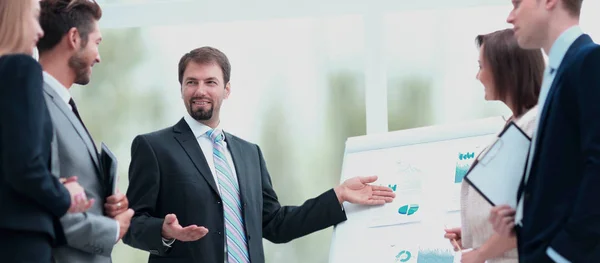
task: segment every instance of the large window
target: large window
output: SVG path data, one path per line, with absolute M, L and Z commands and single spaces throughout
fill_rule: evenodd
M 125 192 L 132 139 L 136 135 L 173 125 L 185 114 L 177 78 L 177 62 L 184 53 L 201 46 L 214 46 L 227 54 L 232 64 L 232 94 L 223 106 L 222 123 L 228 131 L 261 146 L 281 203 L 297 205 L 331 188 L 339 182 L 344 146 L 347 137 L 478 118 L 509 113 L 503 104 L 483 101 L 483 86 L 475 78 L 478 66 L 474 36 L 512 26 L 504 22 L 511 8 L 510 0 L 472 0 L 450 1 L 445 0 L 411 1 L 383 0 L 375 4 L 355 0 L 303 1 L 287 6 L 276 0 L 265 0 L 212 2 L 191 0 L 98 0 L 106 10 L 101 25 L 104 38 L 101 48 L 102 63 L 96 65 L 90 86 L 72 89 L 86 123 L 96 139 L 107 143 L 119 158 L 120 188 Z M 275 245 L 265 241 L 266 262 L 328 262 L 331 228 L 285 244 Z M 600 1 L 585 1 L 581 27 L 593 37 L 600 37 L 599 21 L 592 10 L 600 10 Z M 113 254 L 114 263 L 146 262 L 148 254 L 119 243 Z
M 510 3 L 506 5 L 464 8 L 434 9 L 388 13 L 384 21 L 385 33 L 384 37 L 386 45 L 388 124 L 390 131 L 499 115 L 510 115 L 510 111 L 501 102 L 488 102 L 484 100 L 483 85 L 476 79 L 478 54 L 474 40 L 477 35 L 489 33 L 501 29 L 513 27 L 505 21 L 512 7 Z M 599 10 L 600 2 L 585 3 L 580 24 L 584 31 L 593 37 L 600 35 L 597 16 L 592 16 L 592 10 Z
M 339 181 L 346 137 L 364 135 L 366 131 L 364 92 L 362 16 L 339 16 L 319 19 L 286 19 L 250 22 L 237 22 L 179 26 L 112 29 L 103 29 L 104 40 L 101 46 L 102 62 L 95 67 L 92 82 L 89 86 L 74 88 L 74 95 L 80 102 L 83 117 L 97 140 L 107 142 L 119 157 L 120 186 L 124 191 L 127 186 L 127 170 L 130 158 L 130 146 L 134 136 L 173 125 L 185 114 L 177 76 L 177 65 L 181 56 L 194 48 L 207 45 L 218 48 L 228 55 L 232 65 L 231 96 L 224 103 L 221 119 L 226 130 L 245 139 L 259 144 L 264 153 L 274 186 L 282 204 L 298 205 L 336 185 Z M 328 256 L 331 233 L 329 229 L 283 245 L 273 245 L 265 241 L 268 262 L 323 262 Z M 143 262 L 148 254 L 119 243 L 114 255 L 115 262 Z
M 384 21 L 388 80 L 387 85 L 388 121 L 389 131 L 506 114 L 506 110 L 497 103 L 486 103 L 483 99 L 483 86 L 476 80 L 478 53 L 475 43 L 475 36 L 511 26 L 504 22 L 511 6 L 493 6 L 456 9 L 440 9 L 390 13 L 386 15 Z

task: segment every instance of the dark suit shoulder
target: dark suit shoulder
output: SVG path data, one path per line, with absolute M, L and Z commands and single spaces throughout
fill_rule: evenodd
M 159 130 L 142 134 L 141 134 L 136 137 L 143 137 L 148 140 L 162 139 L 168 136 L 172 136 L 173 132 L 173 126 L 165 128 Z
M 0 82 L 3 86 L 19 88 L 20 89 L 8 88 L 2 89 L 1 93 L 10 94 L 15 90 L 24 91 L 31 91 L 33 90 L 41 92 L 41 88 L 43 80 L 42 73 L 42 69 L 39 63 L 30 56 L 17 54 L 15 55 L 7 55 L 0 57 Z
M 581 58 L 582 60 L 583 65 L 584 69 L 590 67 L 599 67 L 600 65 L 600 45 L 594 44 L 590 51 L 584 55 L 585 56 Z
M 600 46 L 596 44 L 592 44 L 581 47 L 577 52 L 565 71 L 567 76 L 570 77 L 570 81 L 574 81 L 572 84 L 578 87 L 583 87 L 580 85 L 581 81 L 588 80 L 597 76 L 600 69 Z
M 174 126 L 173 126 L 138 135 L 133 139 L 134 145 L 138 145 L 138 143 L 142 141 L 149 145 L 150 147 L 154 148 L 158 147 L 159 148 L 167 147 L 171 144 L 175 134 L 174 130 Z
M 13 54 L 9 55 L 5 55 L 0 57 L 0 74 L 10 76 L 9 73 L 14 76 L 16 72 L 29 71 L 37 71 L 41 74 L 42 70 L 41 65 L 32 57 L 28 55 L 22 54 Z
M 227 140 L 234 140 L 238 143 L 242 145 L 244 147 L 258 147 L 258 145 L 254 143 L 250 142 L 232 134 L 227 132 L 225 132 Z

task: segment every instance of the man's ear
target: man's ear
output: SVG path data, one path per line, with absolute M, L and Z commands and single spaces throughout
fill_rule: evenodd
M 553 10 L 553 9 L 558 7 L 560 3 L 559 4 L 560 0 L 541 0 L 547 10 Z
M 82 41 L 78 30 L 76 27 L 72 27 L 67 33 L 66 35 L 69 48 L 71 49 L 78 50 L 81 45 L 81 41 Z
M 231 86 L 229 81 L 225 86 L 225 94 L 224 98 L 227 99 L 229 97 L 231 90 Z

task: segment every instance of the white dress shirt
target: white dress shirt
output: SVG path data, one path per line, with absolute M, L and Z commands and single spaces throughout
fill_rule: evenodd
M 60 97 L 65 103 L 70 110 L 72 110 L 72 108 L 69 102 L 72 97 L 68 89 L 61 84 L 58 80 L 51 75 L 45 71 L 43 71 L 43 78 L 44 82 L 50 86 Z
M 191 129 L 201 149 L 209 167 L 219 192 L 221 191 L 217 175 L 213 157 L 213 152 L 214 148 L 212 139 L 206 134 L 211 128 L 201 123 L 194 119 L 188 114 L 184 115 L 184 119 L 188 125 Z M 237 174 L 233 160 L 230 152 L 227 146 L 226 137 L 223 142 L 225 150 L 225 155 L 227 162 L 231 169 L 233 177 L 237 180 Z M 169 247 L 174 243 L 175 239 L 168 239 L 162 238 L 163 245 Z M 226 245 L 224 250 L 225 256 L 224 262 L 227 263 L 227 248 Z M 219 127 L 214 128 L 219 130 Z
M 527 182 L 530 171 L 536 143 L 537 143 L 537 134 L 539 130 L 539 122 L 547 97 L 556 75 L 558 69 L 569 48 L 583 33 L 579 26 L 573 26 L 562 33 L 559 37 L 553 44 L 548 55 L 548 64 L 544 72 L 544 76 L 538 102 L 538 110 L 539 110 L 536 127 L 531 145 L 529 158 L 525 178 L 525 182 Z M 551 247 L 548 247 L 546 251 L 547 255 L 553 260 L 558 263 L 569 263 L 571 262 L 562 256 Z M 517 217 L 520 222 L 520 214 L 522 217 L 523 204 L 521 199 L 517 208 Z
M 221 191 L 215 168 L 213 156 L 213 143 L 210 137 L 206 134 L 211 128 L 199 122 L 194 119 L 188 114 L 184 115 L 184 119 L 191 129 L 202 151 L 210 169 L 219 192 Z M 226 150 L 224 154 L 226 155 L 228 165 L 230 166 L 232 172 L 232 176 L 237 180 L 237 175 L 231 154 L 227 146 L 227 137 L 223 142 L 222 142 Z M 220 129 L 218 126 L 216 129 Z
M 67 107 L 72 110 L 72 108 L 68 101 L 70 101 L 72 97 L 68 89 L 61 84 L 58 80 L 48 73 L 44 71 L 43 74 L 43 78 L 45 83 L 49 85 L 60 97 L 62 101 L 64 101 Z M 116 220 L 115 219 L 116 225 L 116 235 L 115 241 L 116 243 L 119 239 L 120 229 L 120 225 L 118 221 Z

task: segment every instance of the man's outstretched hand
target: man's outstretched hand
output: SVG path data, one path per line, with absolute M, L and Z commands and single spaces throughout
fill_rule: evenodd
M 395 194 L 391 188 L 382 186 L 369 185 L 377 180 L 378 176 L 369 176 L 365 177 L 354 177 L 345 181 L 340 185 L 334 188 L 336 194 L 341 205 L 345 201 L 356 204 L 369 205 L 380 205 L 392 202 L 395 197 Z
M 165 218 L 162 227 L 162 237 L 166 239 L 174 239 L 185 242 L 198 240 L 203 237 L 208 233 L 208 229 L 204 227 L 200 226 L 192 225 L 184 227 L 181 226 L 175 214 L 169 214 L 165 216 Z

